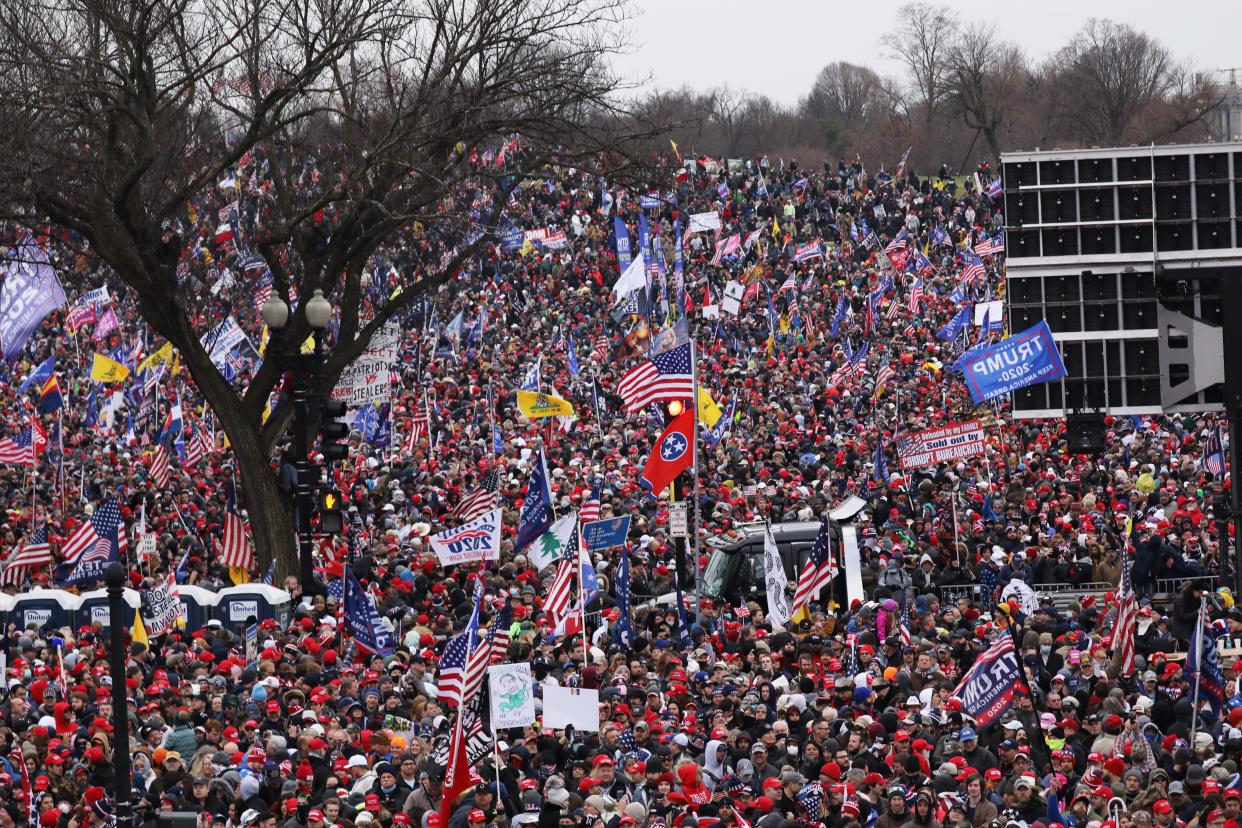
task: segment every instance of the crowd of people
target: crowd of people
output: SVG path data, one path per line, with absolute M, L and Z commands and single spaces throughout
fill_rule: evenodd
M 565 169 L 523 182 L 505 212 L 509 230 L 564 232 L 552 248 L 533 237 L 491 246 L 443 290 L 404 316 L 390 405 L 359 421 L 336 475 L 348 504 L 348 532 L 317 551 L 317 586 L 284 580 L 293 602 L 289 624 L 263 623 L 255 656 L 219 621 L 131 643 L 124 677 L 107 671 L 105 628 L 7 628 L 0 665 L 0 828 L 36 821 L 45 828 L 107 826 L 115 818 L 115 753 L 130 753 L 135 818 L 153 827 L 163 812 L 197 812 L 203 828 L 486 828 L 706 828 L 818 826 L 896 828 L 1236 828 L 1242 799 L 1242 663 L 1222 656 L 1220 684 L 1207 693 L 1182 665 L 1204 606 L 1210 632 L 1231 639 L 1242 627 L 1213 501 L 1228 485 L 1203 462 L 1211 416 L 1108 418 L 1107 448 L 1095 457 L 1068 453 L 1059 420 L 1013 420 L 1004 405 L 976 409 L 953 365 L 965 349 L 1004 330 L 943 334 L 965 305 L 1004 298 L 1003 208 L 986 167 L 965 178 L 847 161 L 812 168 L 764 157 L 736 163 L 692 158 L 654 200 Z M 69 259 L 48 242 L 59 266 L 108 291 L 118 327 L 95 340 L 63 310 L 47 318 L 0 384 L 5 435 L 15 436 L 38 411 L 39 387 L 20 384 L 51 355 L 66 404 L 42 419 L 50 440 L 36 467 L 0 466 L 3 545 L 11 557 L 45 526 L 54 557 L 81 521 L 115 497 L 130 544 L 125 562 L 134 586 L 149 589 L 168 578 L 214 590 L 232 582 L 216 553 L 231 498 L 233 462 L 221 436 L 192 469 L 174 456 L 170 486 L 152 485 L 149 460 L 176 404 L 187 428 L 214 435 L 213 421 L 183 369 L 159 378 L 160 422 L 136 429 L 122 392 L 90 382 L 91 353 L 129 349 L 135 361 L 161 345 L 140 319 L 133 296 L 88 253 Z M 698 382 L 723 409 L 727 427 L 703 428 L 691 522 L 701 569 L 714 545 L 762 522 L 818 521 L 851 494 L 867 503 L 858 517 L 862 597 L 847 598 L 841 576 L 787 626 L 772 624 L 763 595 L 743 604 L 678 583 L 668 496 L 645 491 L 638 477 L 664 422 L 659 411 L 624 414 L 616 386 L 624 371 L 679 334 L 695 340 Z M 473 764 L 469 789 L 445 802 L 445 754 L 458 709 L 443 702 L 439 659 L 472 617 L 474 580 L 484 582 L 483 627 L 509 622 L 505 661 L 531 664 L 538 700 L 550 685 L 599 689 L 599 729 L 503 728 Z M 546 457 L 555 509 L 563 515 L 598 495 L 600 517 L 630 515 L 630 636 L 622 639 L 616 583 L 619 549 L 594 553 L 599 591 L 587 608 L 585 637 L 557 634 L 542 608 L 554 573 L 513 544 L 534 458 Z M 454 509 L 493 473 L 506 536 L 499 562 L 442 567 L 426 539 L 460 521 Z M 1025 675 L 1004 716 L 978 729 L 953 692 L 983 649 L 1012 633 Z M 179 279 L 206 284 L 242 255 L 244 244 L 213 234 L 223 202 L 216 192 L 170 231 Z M 902 434 L 970 418 L 986 422 L 987 449 L 975 458 L 904 470 L 897 451 Z M 398 641 L 395 654 L 372 657 L 350 643 L 333 589 L 345 566 L 355 571 Z M 632 313 L 616 312 L 617 216 L 637 251 L 644 215 L 652 286 Z M 1125 568 L 1138 596 L 1135 670 L 1118 669 L 1117 588 Z M 519 413 L 514 391 L 533 385 L 573 402 L 575 417 L 530 421 Z M 383 298 L 408 266 L 415 231 L 376 256 L 374 296 Z M 261 337 L 258 307 L 227 303 L 227 290 L 203 321 L 234 316 L 256 343 Z M 4 577 L 6 592 L 55 584 L 56 563 Z M 1039 593 L 1039 584 L 1078 585 L 1072 605 Z M 405 444 L 416 410 L 432 411 L 430 431 Z M 128 710 L 112 710 L 112 682 L 127 682 Z M 743 286 L 739 311 L 725 308 L 730 282 Z M 113 739 L 117 717 L 127 718 L 129 745 Z M 258 209 L 242 203 L 240 236 Z M 658 601 L 681 586 L 684 606 Z M 261 158 L 235 174 L 261 177 Z M 156 543 L 139 554 L 140 526 Z M 1156 586 L 1178 578 L 1171 600 Z M 690 220 L 714 212 L 719 228 Z

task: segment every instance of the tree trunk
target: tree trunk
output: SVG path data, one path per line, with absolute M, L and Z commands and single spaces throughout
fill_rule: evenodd
M 277 474 L 271 468 L 269 451 L 261 442 L 259 432 L 245 420 L 244 408 L 236 401 L 222 400 L 213 403 L 213 409 L 230 442 L 239 473 L 240 500 L 247 510 L 254 542 L 259 575 L 266 574 L 272 561 L 276 561 L 276 580 L 299 573 L 298 551 L 296 546 L 292 495 L 279 486 Z

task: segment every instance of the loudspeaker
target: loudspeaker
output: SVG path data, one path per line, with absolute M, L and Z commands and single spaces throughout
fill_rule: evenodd
M 1113 180 L 1112 159 L 1091 158 L 1078 160 L 1078 179 L 1080 183 L 1109 182 Z
M 1088 227 L 1081 230 L 1081 250 L 1084 255 L 1103 254 L 1116 254 L 1116 230 L 1112 227 L 1094 228 Z
M 1095 412 L 1070 414 L 1066 419 L 1066 428 L 1067 448 L 1070 454 L 1099 454 L 1106 450 L 1104 414 Z
M 1101 301 L 1115 301 L 1118 295 L 1117 280 L 1117 273 L 1096 273 L 1092 271 L 1085 271 L 1081 274 L 1082 294 L 1084 302 Z
M 1112 189 L 1085 189 L 1079 191 L 1079 211 L 1082 221 L 1112 220 L 1114 216 L 1114 193 Z
M 1038 223 L 1039 219 L 1038 206 L 1038 199 L 1035 193 L 1010 192 L 1006 198 L 1006 208 L 1010 221 L 1017 226 L 1033 223 Z
M 1077 209 L 1074 191 L 1069 190 L 1042 191 L 1040 197 L 1042 222 L 1046 224 L 1053 223 L 1064 223 L 1077 221 Z
M 1155 178 L 1157 182 L 1190 181 L 1190 157 L 1186 155 L 1162 155 L 1155 158 Z
M 1189 185 L 1164 185 L 1156 187 L 1156 198 L 1157 220 L 1164 221 L 1168 220 L 1189 219 L 1191 215 L 1191 195 Z
M 1198 249 L 1217 249 L 1230 247 L 1230 224 L 1226 221 L 1215 221 L 1207 222 L 1199 221 L 1197 225 Z
M 1193 238 L 1192 225 L 1188 222 L 1182 222 L 1168 223 L 1162 222 L 1157 225 L 1158 250 L 1163 251 L 1193 250 Z
M 1035 162 L 1011 162 L 1003 165 L 1003 179 L 1006 189 L 1015 189 L 1022 186 L 1034 186 L 1038 183 L 1037 178 L 1037 168 Z
M 1126 253 L 1141 252 L 1148 253 L 1152 251 L 1152 234 L 1150 225 L 1130 225 L 1119 228 L 1121 239 L 1121 251 Z
M 1065 256 L 1078 255 L 1078 239 L 1077 232 L 1072 229 L 1047 229 L 1042 232 L 1043 256 Z
M 1038 304 L 1042 302 L 1042 290 L 1043 284 L 1042 279 L 1036 277 L 1032 278 L 1010 278 L 1007 283 L 1008 298 L 1011 305 Z
M 1050 304 L 1059 303 L 1078 303 L 1081 299 L 1080 278 L 1078 274 L 1058 276 L 1049 276 L 1044 279 L 1044 294 L 1046 303 Z
M 1074 160 L 1070 159 L 1054 160 L 1041 162 L 1039 171 L 1040 175 L 1039 183 L 1045 186 L 1055 184 L 1071 184 L 1076 182 L 1076 166 Z
M 1007 245 L 1006 253 L 1008 258 L 1038 257 L 1040 253 L 1040 235 L 1038 230 L 1022 231 L 1012 230 L 1008 232 L 1006 241 Z
M 1152 215 L 1152 198 L 1150 189 L 1146 187 L 1123 187 L 1118 190 L 1118 213 L 1120 219 L 1150 219 Z
M 1218 218 L 1225 218 L 1229 216 L 1229 198 L 1228 185 L 1224 183 L 1207 183 L 1200 181 L 1195 186 L 1196 216 L 1198 220 Z
M 1227 180 L 1229 176 L 1228 162 L 1229 158 L 1227 153 L 1202 153 L 1194 156 L 1194 171 L 1196 180 L 1200 183 L 1212 180 Z
M 1149 155 L 1117 158 L 1117 181 L 1147 181 L 1151 179 L 1151 159 Z

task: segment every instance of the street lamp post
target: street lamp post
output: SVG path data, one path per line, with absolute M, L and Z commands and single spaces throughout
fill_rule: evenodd
M 308 324 L 312 331 L 314 349 L 311 354 L 281 353 L 281 335 L 290 315 L 289 307 L 273 292 L 263 306 L 261 315 L 272 334 L 267 350 L 266 358 L 275 360 L 279 369 L 291 369 L 294 373 L 293 401 L 294 411 L 294 435 L 292 460 L 296 473 L 294 499 L 299 558 L 299 576 L 304 594 L 309 595 L 315 592 L 312 554 L 311 517 L 316 469 L 308 458 L 310 411 L 310 385 L 324 362 L 322 347 L 322 334 L 332 316 L 332 307 L 317 288 L 305 309 Z
M 126 656 L 124 634 L 126 626 L 123 621 L 127 606 L 124 600 L 124 586 L 127 579 L 125 566 L 114 561 L 106 569 L 105 578 L 110 624 L 109 669 L 112 677 L 113 747 L 115 817 L 117 828 L 132 828 L 132 793 L 127 687 L 125 674 Z

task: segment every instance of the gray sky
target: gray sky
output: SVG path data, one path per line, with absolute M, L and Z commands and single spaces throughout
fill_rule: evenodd
M 835 59 L 870 65 L 882 74 L 899 74 L 897 65 L 881 59 L 880 36 L 894 20 L 900 0 L 867 0 L 847 4 L 824 0 L 630 0 L 638 13 L 630 28 L 635 51 L 615 61 L 617 69 L 631 81 L 650 77 L 656 88 L 674 88 L 686 84 L 703 90 L 724 83 L 737 88 L 768 95 L 782 103 L 793 103 L 808 90 L 819 68 Z M 1147 0 L 1036 0 L 1032 2 L 959 0 L 949 3 L 964 20 L 982 19 L 994 22 L 1001 37 L 1019 42 L 1039 59 L 1058 49 L 1091 16 L 1110 18 L 1157 36 L 1179 59 L 1189 59 L 1201 69 L 1242 67 L 1242 47 L 1237 36 L 1242 29 L 1242 4 L 1235 0 L 1194 0 L 1173 5 Z M 867 9 L 867 25 L 863 31 L 852 24 L 860 9 Z

